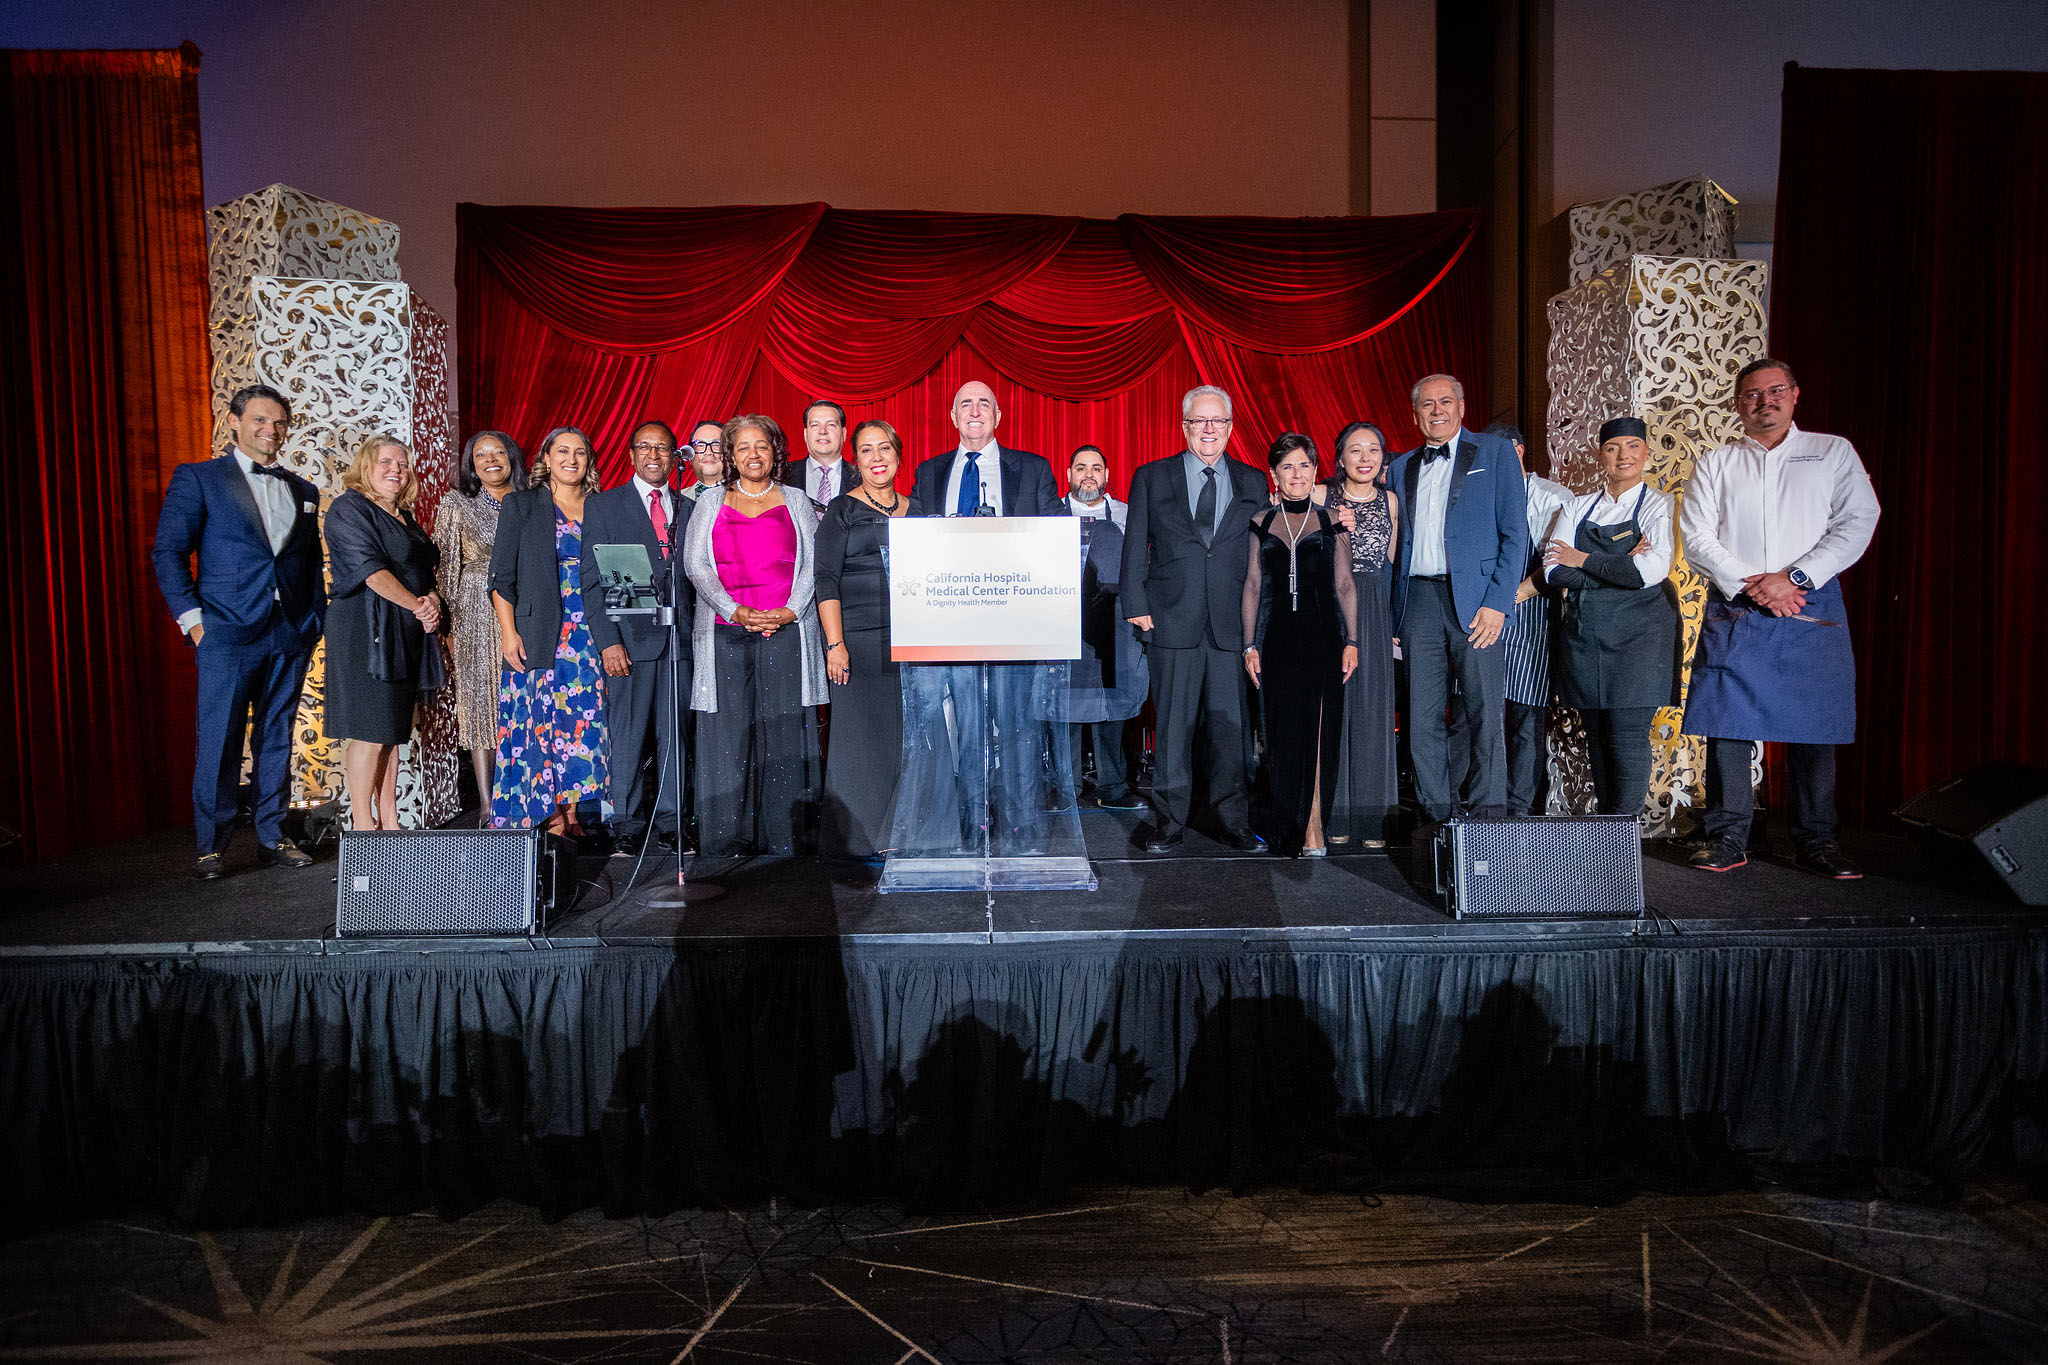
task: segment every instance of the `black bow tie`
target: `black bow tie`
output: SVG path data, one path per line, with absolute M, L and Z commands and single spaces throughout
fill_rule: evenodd
M 254 473 L 288 482 L 290 476 L 281 466 L 274 463 L 270 465 L 261 465 L 251 462 L 251 469 Z
M 1438 459 L 1448 457 L 1452 449 L 1446 444 L 1445 446 L 1426 446 L 1423 451 L 1422 457 L 1425 464 L 1432 462 Z

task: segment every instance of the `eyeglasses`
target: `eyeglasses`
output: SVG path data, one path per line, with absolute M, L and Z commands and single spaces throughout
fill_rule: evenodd
M 1782 398 L 1792 391 L 1792 386 L 1781 384 L 1766 388 L 1746 390 L 1737 395 L 1739 403 L 1750 404 L 1762 401 L 1766 397 L 1775 400 Z
M 1184 425 L 1197 428 L 1212 429 L 1230 426 L 1233 419 L 1229 417 L 1205 417 L 1201 418 L 1184 418 Z
M 632 444 L 631 451 L 635 454 L 672 453 L 673 447 L 664 442 L 640 442 Z
M 692 449 L 699 454 L 723 453 L 723 440 L 692 441 Z

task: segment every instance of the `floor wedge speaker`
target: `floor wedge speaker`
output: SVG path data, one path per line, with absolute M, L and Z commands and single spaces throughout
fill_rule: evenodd
M 2029 906 L 2048 906 L 2048 769 L 1994 761 L 1971 769 L 1912 799 L 1894 814 L 1910 828 L 1916 843 L 1939 870 L 1957 880 L 1992 894 L 2006 894 Z
M 445 829 L 416 831 L 345 831 L 340 835 L 336 929 L 338 936 L 420 937 L 521 936 L 537 932 L 545 922 L 544 876 L 554 862 L 550 844 L 539 831 L 530 829 Z
M 1640 822 L 1635 816 L 1548 816 L 1522 819 L 1455 817 L 1437 828 L 1432 845 L 1436 890 L 1455 919 L 1528 919 L 1635 918 L 1645 911 Z

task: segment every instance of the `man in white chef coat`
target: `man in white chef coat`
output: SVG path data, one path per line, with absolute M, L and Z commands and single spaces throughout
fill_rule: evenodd
M 1788 753 L 1791 831 L 1798 865 L 1833 880 L 1854 880 L 1862 875 L 1836 845 L 1835 746 L 1854 741 L 1854 662 L 1838 575 L 1863 556 L 1881 513 L 1868 475 L 1852 444 L 1842 438 L 1802 430 L 1791 420 L 1800 392 L 1791 368 L 1766 357 L 1746 365 L 1736 380 L 1736 405 L 1745 438 L 1702 455 L 1686 489 L 1681 520 L 1687 558 L 1711 583 L 1682 728 L 1707 739 L 1705 830 L 1710 842 L 1690 860 L 1703 871 L 1730 872 L 1745 865 L 1753 807 L 1751 760 L 1755 741 L 1781 742 Z

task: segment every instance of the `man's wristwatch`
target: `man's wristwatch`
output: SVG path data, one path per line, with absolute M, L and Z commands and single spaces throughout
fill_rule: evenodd
M 1810 591 L 1813 587 L 1812 581 L 1803 570 L 1795 566 L 1788 571 L 1788 578 L 1794 586 L 1803 591 Z

